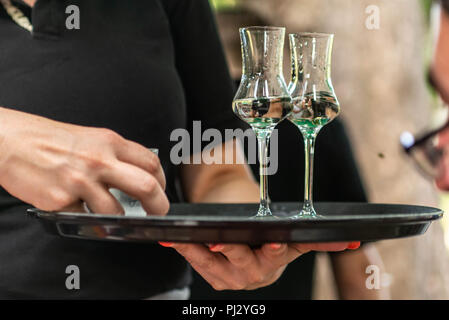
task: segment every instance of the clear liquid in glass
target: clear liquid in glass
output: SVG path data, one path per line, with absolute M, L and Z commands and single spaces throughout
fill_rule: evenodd
M 256 129 L 260 129 L 273 128 L 289 114 L 292 110 L 291 98 L 288 96 L 286 97 L 277 97 L 257 98 L 241 99 L 233 101 L 233 111 L 243 120 Z

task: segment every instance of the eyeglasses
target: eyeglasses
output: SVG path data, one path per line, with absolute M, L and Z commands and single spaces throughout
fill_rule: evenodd
M 442 175 L 442 160 L 445 153 L 449 152 L 448 147 L 438 145 L 438 135 L 445 130 L 449 129 L 449 120 L 444 125 L 437 129 L 416 137 L 409 132 L 403 132 L 400 137 L 401 144 L 406 154 L 410 156 L 418 167 L 424 174 L 433 178 L 437 178 Z M 430 85 L 438 95 L 439 90 L 431 71 L 428 72 L 428 81 Z M 449 108 L 445 103 L 445 108 Z M 441 96 L 439 99 L 442 101 Z

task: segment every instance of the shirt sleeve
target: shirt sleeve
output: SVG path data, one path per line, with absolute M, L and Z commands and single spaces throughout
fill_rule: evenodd
M 232 102 L 235 92 L 235 88 L 229 73 L 213 14 L 208 0 L 162 0 L 169 19 L 175 52 L 176 66 L 184 88 L 187 107 L 187 126 L 191 130 L 192 122 L 199 120 L 203 131 L 210 128 L 218 129 L 223 135 L 224 129 L 242 127 L 243 122 L 232 112 Z

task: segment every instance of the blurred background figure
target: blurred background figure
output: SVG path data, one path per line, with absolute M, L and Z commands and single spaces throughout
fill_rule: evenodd
M 421 132 L 440 115 L 434 110 L 426 81 L 426 69 L 432 57 L 431 29 L 429 22 L 431 0 L 362 0 L 358 1 L 346 0 L 214 0 L 218 10 L 217 19 L 233 79 L 239 79 L 241 74 L 241 63 L 238 27 L 252 25 L 268 25 L 285 26 L 288 33 L 307 31 L 335 33 L 332 69 L 333 83 L 342 108 L 341 118 L 347 126 L 348 130 L 370 202 L 418 204 L 445 207 L 445 196 L 439 197 L 436 189 L 431 180 L 423 178 L 402 151 L 398 139 L 402 131 Z M 377 297 L 386 297 L 389 289 L 393 299 L 449 299 L 449 276 L 448 241 L 444 242 L 447 219 L 433 225 L 424 236 L 413 238 L 380 242 L 352 253 L 331 256 L 319 255 L 314 270 L 313 299 L 376 296 L 372 291 L 366 295 L 361 279 L 347 276 L 352 270 L 338 268 L 338 260 L 345 260 L 356 269 L 356 274 L 363 275 L 370 261 L 376 261 L 382 269 L 381 255 L 385 268 L 381 273 L 381 286 L 388 291 L 378 292 Z M 270 193 L 273 201 L 301 200 L 303 175 L 302 144 L 300 136 L 284 122 L 280 129 L 279 140 L 280 161 L 278 179 L 282 179 L 283 155 L 286 140 L 291 157 L 288 161 L 290 176 L 283 183 L 291 183 L 291 177 L 298 173 L 297 185 L 290 187 L 298 193 L 289 195 L 277 195 L 275 190 L 276 176 L 271 178 Z M 359 187 L 346 180 L 346 194 L 337 199 L 327 199 L 326 184 L 332 185 L 335 180 L 316 177 L 327 168 L 320 163 L 320 152 L 338 155 L 338 150 L 330 151 L 335 138 L 331 131 L 339 132 L 342 140 L 346 142 L 341 123 L 337 121 L 323 130 L 318 139 L 316 156 L 315 187 L 316 201 L 363 201 L 364 193 L 357 193 Z M 285 64 L 286 80 L 290 79 L 288 44 L 286 43 Z M 353 166 L 350 148 L 346 153 L 349 157 L 340 157 L 338 161 L 345 161 Z M 346 179 L 357 179 L 357 173 L 348 171 Z M 295 199 L 281 199 L 290 196 Z M 332 268 L 336 273 L 332 278 Z M 343 163 L 341 168 L 348 168 Z
M 436 92 L 435 93 L 441 100 L 445 106 L 446 112 L 449 104 L 449 0 L 441 0 L 443 10 L 435 10 L 434 25 L 434 31 L 436 42 L 434 48 L 434 52 L 429 74 L 430 76 L 431 83 Z M 449 190 L 449 127 L 445 125 L 445 129 L 438 137 L 438 143 L 439 147 L 443 148 L 445 157 L 442 163 L 440 174 L 436 179 L 436 183 L 438 187 L 445 190 Z

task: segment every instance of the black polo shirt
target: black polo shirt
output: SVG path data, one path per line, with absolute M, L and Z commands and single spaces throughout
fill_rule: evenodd
M 148 147 L 157 147 L 167 179 L 167 194 L 171 202 L 181 201 L 176 186 L 179 169 L 170 162 L 170 133 L 177 128 L 189 128 L 193 120 L 201 120 L 203 129 L 210 127 L 221 129 L 238 127 L 241 123 L 232 112 L 233 85 L 230 80 L 212 16 L 207 0 L 38 0 L 33 9 L 21 8 L 29 13 L 34 30 L 32 34 L 15 24 L 0 5 L 0 105 L 60 121 L 86 126 L 107 127 L 127 138 Z M 27 205 L 0 189 L 0 298 L 143 298 L 172 289 L 185 287 L 190 281 L 188 265 L 174 250 L 150 244 L 128 244 L 64 239 L 46 234 L 37 222 L 24 214 Z M 67 265 L 78 265 L 81 275 L 81 289 L 69 291 L 65 286 Z M 73 4 L 80 8 L 80 30 L 67 30 L 65 8 Z

